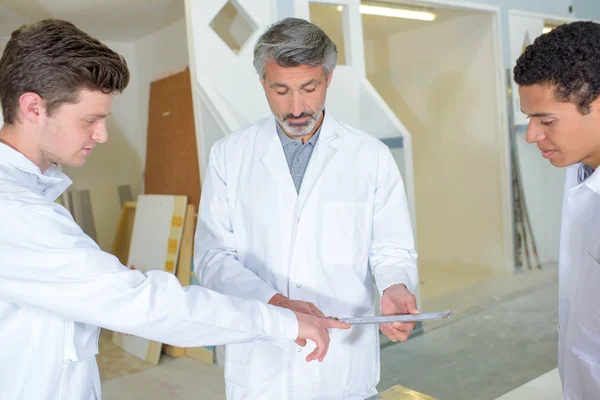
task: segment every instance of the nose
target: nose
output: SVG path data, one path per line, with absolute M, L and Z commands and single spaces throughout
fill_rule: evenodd
M 301 95 L 297 93 L 293 93 L 295 94 L 291 97 L 291 103 L 290 105 L 292 114 L 297 117 L 297 116 L 301 115 L 304 111 L 304 101 Z
M 535 124 L 533 120 L 531 120 L 528 125 L 528 126 L 525 137 L 526 141 L 531 144 L 534 143 L 541 141 L 545 139 L 545 135 L 542 128 L 536 124 Z
M 105 120 L 97 124 L 95 128 L 91 137 L 95 142 L 100 143 L 105 143 L 108 139 L 106 124 Z

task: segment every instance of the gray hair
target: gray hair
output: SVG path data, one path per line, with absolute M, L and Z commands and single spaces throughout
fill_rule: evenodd
M 286 18 L 272 25 L 258 40 L 254 48 L 254 59 L 253 64 L 260 77 L 265 78 L 265 64 L 269 61 L 275 61 L 280 67 L 292 67 L 300 65 L 322 66 L 327 77 L 337 64 L 337 49 L 335 44 L 321 28 L 303 19 L 291 18 Z

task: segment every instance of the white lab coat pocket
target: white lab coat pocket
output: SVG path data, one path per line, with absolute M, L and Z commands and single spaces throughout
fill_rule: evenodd
M 365 216 L 365 203 L 359 202 L 339 202 L 327 202 L 324 204 L 322 225 L 321 252 L 323 262 L 327 264 L 350 265 L 354 263 L 363 249 L 361 248 L 364 243 L 365 227 L 363 223 Z

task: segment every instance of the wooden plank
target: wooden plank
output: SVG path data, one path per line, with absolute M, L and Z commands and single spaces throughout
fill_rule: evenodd
M 176 276 L 182 286 L 189 286 L 193 259 L 194 236 L 196 220 L 195 206 L 191 204 L 188 204 L 185 217 L 183 224 L 183 231 L 181 241 L 179 257 Z M 163 353 L 167 354 L 173 357 L 181 357 L 186 355 L 186 349 L 181 347 L 173 346 L 164 344 L 163 347 Z
M 188 197 L 188 202 L 198 208 L 200 199 L 200 176 L 192 97 L 192 90 L 189 69 L 187 69 L 151 83 L 150 88 L 149 113 L 146 160 L 144 175 L 144 190 L 146 194 L 157 194 L 184 195 Z
M 188 204 L 183 229 L 181 244 L 180 248 L 179 261 L 176 274 L 182 286 L 189 286 L 191 277 L 192 270 L 194 243 L 194 238 L 196 222 L 197 217 L 194 204 Z
M 131 237 L 133 229 L 133 224 L 135 216 L 136 203 L 132 201 L 125 201 L 123 204 L 113 244 L 111 253 L 117 257 L 123 265 L 127 265 L 127 261 L 131 241 Z
M 214 349 L 210 348 L 200 347 L 193 347 L 191 348 L 186 348 L 186 356 L 197 360 L 207 364 L 213 364 L 215 360 L 214 359 Z

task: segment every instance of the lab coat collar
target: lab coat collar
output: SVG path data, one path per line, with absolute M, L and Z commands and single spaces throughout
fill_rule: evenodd
M 591 190 L 597 194 L 600 195 L 600 168 L 598 168 L 581 184 L 586 186 Z
M 21 153 L 7 145 L 0 142 L 0 166 L 13 166 L 17 171 L 15 178 L 22 182 L 34 191 L 42 196 L 47 200 L 55 201 L 73 182 L 62 172 L 58 166 L 54 165 L 42 173 L 39 167 Z
M 277 131 L 277 122 L 275 116 L 266 120 L 262 128 L 266 131 L 267 143 L 261 159 L 278 182 L 281 189 L 286 196 L 292 201 L 296 201 L 299 195 L 296 190 L 290 175 L 282 144 Z M 338 146 L 338 140 L 339 136 L 334 127 L 335 120 L 326 112 L 320 130 L 319 137 L 309 163 L 302 185 L 300 193 L 300 198 L 305 198 L 329 161 L 330 157 L 334 154 Z

